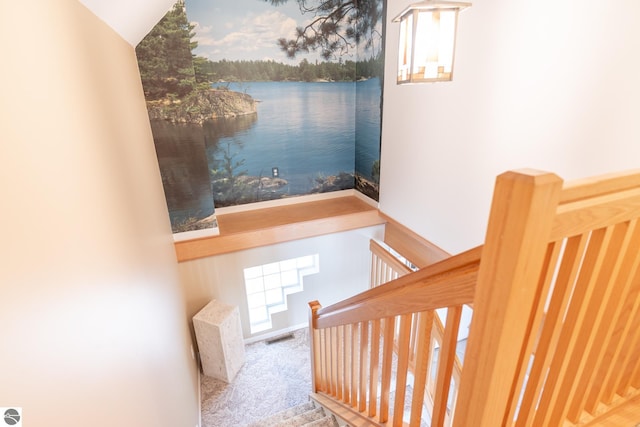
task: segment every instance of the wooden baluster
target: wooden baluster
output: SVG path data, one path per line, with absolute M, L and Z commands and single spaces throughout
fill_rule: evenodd
M 440 427 L 445 425 L 445 421 L 447 414 L 447 406 L 456 352 L 457 337 L 459 328 L 462 310 L 461 306 L 448 307 L 444 338 L 440 350 L 434 407 L 432 427 Z
M 606 391 L 602 400 L 607 403 L 611 403 L 614 398 L 616 390 L 622 396 L 626 395 L 631 385 L 638 389 L 639 381 L 635 380 L 640 374 L 640 363 L 636 362 L 640 359 L 640 302 L 638 298 L 638 285 L 640 285 L 640 268 L 636 265 L 633 277 L 633 281 L 634 285 L 629 300 L 635 301 L 629 317 L 625 322 L 624 336 L 626 337 L 624 348 L 620 351 L 618 372 L 625 373 L 607 384 Z M 635 331 L 634 333 L 629 331 Z
M 377 268 L 378 258 L 376 254 L 372 251 L 371 254 L 371 260 L 370 281 L 370 288 L 377 286 Z
M 333 327 L 329 329 L 331 334 L 331 338 L 330 342 L 331 347 L 330 351 L 331 359 L 331 395 L 337 398 L 338 390 L 338 380 L 337 357 L 337 327 Z
M 380 339 L 380 320 L 377 319 L 372 321 L 371 334 L 370 370 L 369 375 L 369 393 L 368 416 L 373 418 L 376 414 L 378 387 L 379 373 Z
M 640 270 L 636 269 L 635 277 L 632 281 L 634 284 L 627 299 L 623 312 L 620 331 L 618 336 L 624 337 L 622 340 L 613 338 L 613 342 L 618 342 L 617 348 L 614 352 L 613 362 L 610 365 L 610 370 L 604 386 L 600 391 L 600 395 L 594 400 L 588 403 L 587 411 L 594 413 L 598 403 L 601 401 L 607 404 L 611 403 L 616 393 L 618 386 L 623 380 L 624 367 L 629 364 L 629 358 L 635 337 L 640 335 Z
M 584 367 L 582 377 L 573 391 L 575 395 L 568 416 L 571 421 L 577 422 L 587 404 L 588 397 L 598 393 L 603 387 L 603 369 L 607 369 L 610 364 L 610 358 L 603 367 L 602 362 L 608 349 L 614 348 L 617 343 L 610 340 L 618 323 L 621 310 L 627 297 L 633 276 L 632 271 L 636 268 L 640 253 L 637 249 L 640 227 L 636 227 L 636 220 L 632 223 L 620 223 L 615 228 L 614 235 L 619 234 L 620 242 L 614 253 L 613 259 L 609 259 L 610 271 L 605 273 L 604 282 L 599 285 L 607 288 L 606 299 L 616 303 L 608 303 L 603 310 L 598 308 L 599 317 L 595 322 L 598 328 L 591 337 L 589 356 Z M 592 404 L 598 401 L 593 399 Z
M 351 385 L 352 357 L 352 325 L 345 325 L 344 340 L 344 345 L 345 349 L 344 354 L 344 382 L 343 401 L 348 404 L 351 403 Z
M 437 318 L 439 320 L 437 313 L 434 310 L 434 323 L 431 329 L 431 339 L 429 345 L 429 356 L 431 361 L 428 367 L 427 376 L 427 391 L 428 395 L 431 400 L 431 405 L 433 409 L 433 402 L 435 401 L 436 381 L 434 377 L 434 372 L 432 372 L 432 366 L 433 362 L 436 358 L 434 357 L 436 349 L 436 344 L 441 349 L 441 341 L 438 337 L 439 332 L 435 322 Z M 437 366 L 436 370 L 435 374 L 437 374 Z
M 389 416 L 389 399 L 392 369 L 394 344 L 395 328 L 395 317 L 389 317 L 384 319 L 383 355 L 382 366 L 381 392 L 380 403 L 380 410 L 379 419 L 381 423 L 387 423 Z
M 566 380 L 573 381 L 578 367 L 573 355 L 577 355 L 580 349 L 576 344 L 580 341 L 581 335 L 579 331 L 587 314 L 587 310 L 595 290 L 595 280 L 602 266 L 603 256 L 602 247 L 606 248 L 610 241 L 612 232 L 610 228 L 596 230 L 591 234 L 585 257 L 564 323 L 556 352 L 565 356 L 553 360 L 543 389 L 539 406 L 534 419 L 535 425 L 549 425 L 550 420 L 557 416 L 554 411 L 561 396 L 568 396 L 559 392 L 568 384 Z M 566 377 L 572 371 L 572 377 Z
M 409 348 L 411 332 L 412 314 L 400 315 L 400 326 L 398 340 L 398 362 L 396 376 L 396 384 L 394 408 L 393 421 L 393 427 L 402 427 L 403 423 L 404 404 L 406 391 L 407 377 L 409 358 Z
M 330 373 L 329 362 L 330 358 L 329 347 L 329 330 L 326 328 L 321 330 L 323 354 L 322 359 L 322 366 L 323 388 L 323 392 L 330 394 L 331 387 L 330 380 Z
M 560 314 L 565 312 L 569 302 L 572 291 L 570 284 L 574 283 L 580 268 L 585 246 L 588 239 L 586 235 L 578 235 L 567 240 L 563 250 L 562 261 L 559 268 L 552 295 L 544 322 L 544 326 L 537 339 L 538 343 L 535 353 L 535 357 L 530 370 L 526 388 L 520 406 L 516 423 L 516 427 L 526 427 L 532 425 L 536 407 L 546 376 L 559 339 L 562 327 L 562 318 Z M 562 242 L 557 242 L 553 246 L 549 262 L 555 264 L 554 260 L 558 258 Z M 511 408 L 511 416 L 515 415 L 516 408 Z
M 433 328 L 434 311 L 418 313 L 417 334 L 416 359 L 414 373 L 414 388 L 411 409 L 410 427 L 419 427 L 421 423 L 422 408 L 424 403 L 425 390 L 427 385 L 427 374 L 430 368 L 431 352 L 431 332 Z
M 326 393 L 333 396 L 333 389 L 334 385 L 333 381 L 332 360 L 332 328 L 324 328 L 325 336 L 325 354 L 326 376 Z
M 634 370 L 634 361 L 640 360 L 640 312 L 637 312 L 633 320 L 633 325 L 631 329 L 634 333 L 629 341 L 630 342 L 628 350 L 624 358 L 623 368 L 617 382 L 612 390 L 610 400 L 605 400 L 605 402 L 611 402 L 614 400 L 616 392 L 621 396 L 625 396 L 628 392 L 631 386 Z
M 594 350 L 593 346 L 599 333 L 598 325 L 606 308 L 610 307 L 609 301 L 612 291 L 616 290 L 618 286 L 607 286 L 608 277 L 617 276 L 617 271 L 615 271 L 616 259 L 620 260 L 620 248 L 624 241 L 628 226 L 627 222 L 608 228 L 612 234 L 608 245 L 602 247 L 601 252 L 602 266 L 592 279 L 594 288 L 590 299 L 585 301 L 584 311 L 585 315 L 580 328 L 575 335 L 576 343 L 573 352 L 575 356 L 565 355 L 573 360 L 567 371 L 567 375 L 560 384 L 558 395 L 564 397 L 556 400 L 550 419 L 552 424 L 559 424 L 567 418 L 571 409 L 569 405 L 573 404 L 574 416 L 568 419 L 573 421 L 578 418 L 583 406 L 579 398 L 575 397 L 578 389 L 582 396 L 589 388 L 588 384 L 592 366 L 598 356 L 599 350 Z M 612 320 L 612 313 L 608 313 L 607 320 Z
M 409 356 L 409 371 L 413 372 L 415 365 L 416 349 L 417 333 L 418 313 L 414 313 L 412 316 L 411 326 L 410 333 Z
M 358 410 L 363 413 L 366 409 L 367 397 L 366 391 L 367 393 L 368 355 L 369 355 L 368 348 L 369 322 L 361 322 L 360 349 L 359 388 L 359 399 Z
M 352 340 L 351 344 L 352 348 L 351 357 L 351 396 L 350 400 L 352 408 L 356 408 L 358 403 L 358 366 L 360 365 L 359 360 L 358 348 L 359 334 L 359 330 L 360 324 L 352 324 Z
M 341 325 L 336 328 L 337 330 L 336 338 L 337 340 L 337 348 L 336 352 L 337 362 L 337 392 L 336 396 L 338 400 L 343 400 L 344 374 L 344 325 Z
M 324 364 L 324 329 L 316 329 L 318 336 L 318 346 L 316 351 L 318 364 L 316 370 L 318 373 L 318 380 L 315 388 L 319 391 L 325 391 Z
M 630 360 L 634 361 L 630 364 L 633 369 L 633 373 L 629 377 L 631 381 L 630 386 L 637 390 L 640 389 L 640 363 L 638 362 L 640 359 L 640 342 L 638 342 L 634 353 L 636 357 Z
M 330 395 L 331 395 L 332 386 L 331 381 L 331 344 L 331 328 L 323 328 L 324 336 L 324 361 L 325 369 L 324 374 L 325 388 L 325 392 Z

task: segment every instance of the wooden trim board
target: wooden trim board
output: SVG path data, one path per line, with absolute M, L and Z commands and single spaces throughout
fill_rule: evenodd
M 195 259 L 305 238 L 382 224 L 387 221 L 380 216 L 377 208 L 353 195 L 342 196 L 314 201 L 262 208 L 225 214 L 216 214 L 220 234 L 196 239 L 174 242 L 178 263 Z

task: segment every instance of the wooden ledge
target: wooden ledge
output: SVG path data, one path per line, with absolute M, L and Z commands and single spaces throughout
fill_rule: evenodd
M 378 209 L 353 195 L 343 196 L 281 206 L 262 208 L 239 212 L 216 215 L 220 234 L 191 240 L 175 242 L 175 248 L 178 262 L 180 262 L 299 239 L 382 224 L 386 222 L 379 214 Z

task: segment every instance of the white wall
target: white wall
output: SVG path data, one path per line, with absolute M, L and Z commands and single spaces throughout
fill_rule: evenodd
M 528 167 L 550 171 L 569 179 L 640 167 L 640 2 L 633 0 L 594 2 L 571 0 L 526 1 L 522 0 L 479 0 L 460 14 L 454 78 L 453 82 L 396 86 L 398 24 L 388 22 L 387 32 L 381 167 L 381 209 L 434 243 L 454 254 L 483 242 L 495 176 L 507 170 Z M 388 0 L 388 14 L 391 19 L 412 0 Z
M 175 4 L 176 0 L 111 0 L 107 1 L 101 0 L 78 0 L 82 3 L 96 15 L 109 25 L 134 47 L 143 39 L 146 35 L 160 20 L 171 7 Z
M 243 272 L 245 268 L 276 262 L 308 255 L 319 254 L 320 272 L 304 277 L 304 291 L 289 296 L 289 308 L 287 312 L 273 316 L 273 329 L 257 335 L 269 334 L 308 322 L 308 302 L 318 300 L 324 307 L 367 289 L 370 265 L 369 239 L 374 238 L 382 239 L 383 226 L 375 226 L 361 229 L 299 240 L 180 263 L 179 267 L 181 282 L 186 291 L 188 315 L 193 316 L 212 299 L 217 299 L 225 303 L 239 306 L 244 338 L 251 338 Z
M 25 426 L 107 426 L 192 427 L 199 423 L 197 369 L 192 356 L 182 293 L 179 284 L 172 237 L 133 47 L 75 0 L 33 0 L 4 3 L 0 17 L 1 80 L 3 89 L 0 98 L 0 181 L 2 238 L 0 260 L 0 406 L 22 406 Z

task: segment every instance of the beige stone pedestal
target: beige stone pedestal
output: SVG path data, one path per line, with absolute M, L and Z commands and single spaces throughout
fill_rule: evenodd
M 238 307 L 225 304 L 213 299 L 200 311 L 193 318 L 193 322 L 204 375 L 230 383 L 245 362 L 245 350 Z

